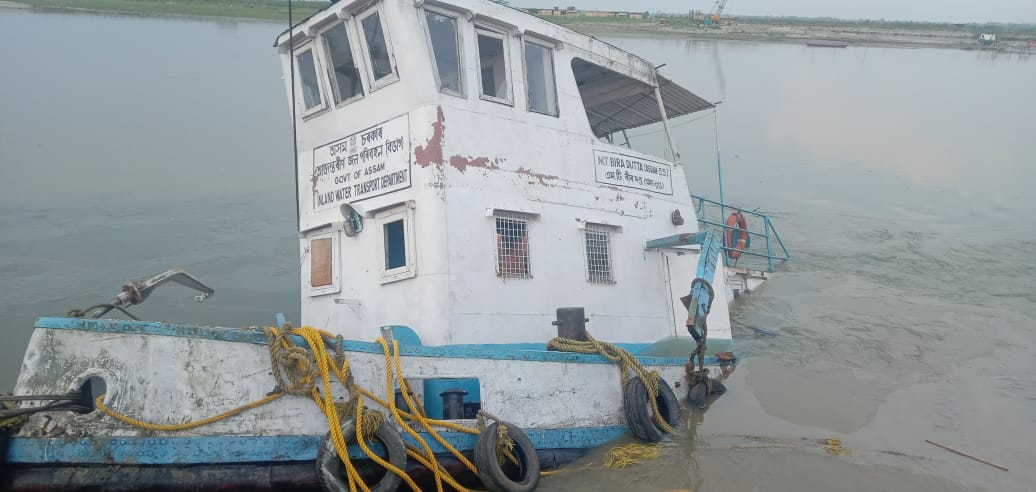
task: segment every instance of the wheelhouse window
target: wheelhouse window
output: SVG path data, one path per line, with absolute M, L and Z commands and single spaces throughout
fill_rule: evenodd
M 378 215 L 377 219 L 381 225 L 381 243 L 383 255 L 381 266 L 381 272 L 382 283 L 387 283 L 416 276 L 414 236 L 412 209 L 406 206 L 401 206 Z
M 510 104 L 511 100 L 509 73 L 507 59 L 506 40 L 505 35 L 483 29 L 476 29 L 480 68 L 481 96 L 485 99 Z
M 313 50 L 310 47 L 294 55 L 296 59 L 296 67 L 299 89 L 302 94 L 303 110 L 304 115 L 311 113 L 323 108 L 324 105 L 316 69 L 316 63 Z
M 528 229 L 528 218 L 522 214 L 510 213 L 499 213 L 495 217 L 497 276 L 503 278 L 531 278 Z
M 339 23 L 323 33 L 323 37 L 325 48 L 331 67 L 328 67 L 332 89 L 336 105 L 363 96 L 363 90 L 360 73 L 353 54 L 346 27 L 344 23 Z
M 458 95 L 463 95 L 461 61 L 457 24 L 456 18 L 433 11 L 425 10 L 429 39 L 435 60 L 436 75 L 441 91 Z
M 586 257 L 586 265 L 587 281 L 591 283 L 604 284 L 615 284 L 612 262 L 611 239 L 614 228 L 606 225 L 587 223 L 584 232 L 584 242 Z
M 528 110 L 534 112 L 555 116 L 558 116 L 557 100 L 553 59 L 553 49 L 535 42 L 525 41 L 524 45 L 526 73 L 526 84 L 528 95 Z
M 393 65 L 390 46 L 385 34 L 379 12 L 375 10 L 360 20 L 361 27 L 363 32 L 363 39 L 367 52 L 369 63 L 369 73 L 375 87 L 386 84 L 395 79 L 395 69 Z

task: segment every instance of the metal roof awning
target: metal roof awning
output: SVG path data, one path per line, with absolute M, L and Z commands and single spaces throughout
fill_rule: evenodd
M 635 128 L 659 122 L 663 119 L 655 96 L 654 86 L 592 63 L 577 59 L 573 63 L 573 68 L 591 127 L 595 136 L 600 137 L 623 130 Z M 667 115 L 669 119 L 712 108 L 714 104 L 702 98 L 664 77 L 658 76 L 659 87 Z

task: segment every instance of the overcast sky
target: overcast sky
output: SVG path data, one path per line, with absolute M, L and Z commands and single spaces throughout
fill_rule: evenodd
M 1003 22 L 1036 23 L 1036 0 L 729 0 L 724 14 L 737 15 L 765 15 L 782 16 L 833 17 L 849 19 L 873 19 L 960 22 Z M 716 0 L 644 0 L 640 1 L 620 0 L 511 0 L 513 6 L 550 8 L 556 5 L 563 7 L 573 5 L 578 9 L 624 10 L 675 12 L 683 12 L 693 9 L 711 11 Z

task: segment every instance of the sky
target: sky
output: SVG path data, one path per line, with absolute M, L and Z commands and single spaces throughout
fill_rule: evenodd
M 819 17 L 832 17 L 848 19 L 874 19 L 971 23 L 998 22 L 1036 23 L 1036 0 L 729 0 L 724 15 L 757 15 Z M 711 11 L 716 0 L 645 0 L 634 2 L 627 0 L 512 0 L 511 4 L 518 7 L 535 7 L 548 8 L 557 5 L 563 8 L 572 4 L 578 9 L 625 10 L 675 12 L 685 12 L 692 9 Z

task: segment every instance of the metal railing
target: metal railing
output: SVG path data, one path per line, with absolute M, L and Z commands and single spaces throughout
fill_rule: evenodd
M 708 199 L 695 195 L 691 195 L 694 201 L 697 218 L 703 229 L 709 228 L 718 229 L 724 240 L 721 250 L 725 254 L 733 249 L 731 245 L 726 244 L 726 233 L 730 230 L 741 230 L 736 227 L 726 226 L 725 221 L 729 212 L 741 212 L 746 218 L 746 229 L 742 232 L 748 235 L 748 243 L 743 250 L 739 250 L 742 255 L 766 260 L 766 271 L 774 272 L 774 260 L 790 260 L 791 256 L 779 235 L 770 218 L 766 215 L 753 210 L 748 210 Z M 751 244 L 751 237 L 763 238 L 765 242 L 765 252 L 760 251 L 758 247 L 753 248 Z M 727 256 L 725 260 L 731 266 L 737 266 L 738 259 L 732 260 Z M 710 211 L 718 211 L 718 219 L 713 219 L 714 213 L 710 215 Z

